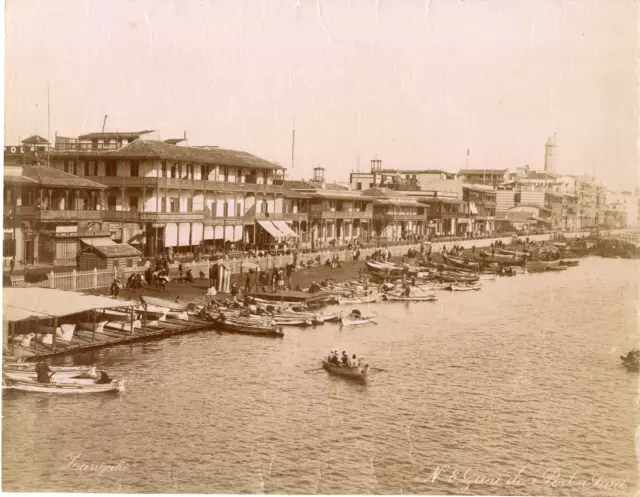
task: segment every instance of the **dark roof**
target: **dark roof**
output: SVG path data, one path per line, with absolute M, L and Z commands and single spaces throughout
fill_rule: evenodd
M 168 139 L 164 140 L 164 143 L 169 143 L 167 144 L 175 145 L 184 141 L 186 141 L 186 139 L 184 138 L 171 138 L 173 139 Z
M 138 257 L 140 254 L 140 252 L 129 244 L 124 243 L 122 244 L 99 246 L 95 246 L 93 245 L 86 248 L 85 251 L 94 251 L 103 256 L 107 258 L 134 257 Z
M 538 179 L 542 180 L 547 179 L 557 179 L 559 175 L 552 173 L 544 171 L 536 171 L 534 172 L 530 172 L 523 178 L 526 179 Z
M 267 161 L 246 152 L 219 148 L 203 148 L 179 146 L 173 145 L 159 141 L 149 140 L 136 140 L 115 151 L 103 151 L 104 156 L 166 159 L 178 161 L 208 163 L 249 168 L 270 169 L 284 169 L 283 167 Z
M 401 198 L 406 199 L 408 196 L 397 191 L 386 188 L 380 187 L 375 187 L 363 191 L 362 195 L 368 196 L 379 197 L 384 197 Z
M 328 190 L 337 191 L 349 191 L 349 188 L 345 186 L 334 183 L 328 184 L 330 183 L 326 183 L 324 189 Z
M 358 191 L 343 191 L 345 192 L 337 191 L 331 191 L 319 189 L 309 195 L 313 198 L 317 198 L 337 200 L 354 200 L 371 201 L 375 199 L 365 196 L 363 192 L 362 194 Z
M 425 207 L 425 205 L 417 200 L 411 199 L 376 199 L 374 202 L 375 205 L 391 205 L 413 207 Z
M 463 175 L 480 175 L 484 174 L 491 175 L 503 175 L 508 170 L 506 169 L 464 169 L 460 170 L 458 174 Z
M 318 186 L 307 181 L 301 180 L 284 180 L 284 187 L 289 189 L 296 190 L 317 190 Z
M 22 175 L 4 175 L 4 184 L 14 184 L 19 185 L 34 186 L 39 185 L 37 181 Z
M 23 140 L 22 141 L 23 144 L 48 144 L 49 142 L 44 138 L 38 135 L 33 135 Z
M 476 192 L 494 194 L 495 196 L 496 191 L 489 187 L 483 188 L 478 187 L 480 186 L 475 186 L 472 184 L 463 184 L 463 190 L 465 189 Z
M 23 175 L 38 182 L 42 186 L 79 188 L 102 189 L 107 188 L 105 185 L 79 177 L 51 167 L 43 166 L 23 166 Z
M 285 188 L 284 192 L 283 193 L 285 198 L 294 199 L 308 199 L 312 197 L 311 192 L 307 193 Z
M 455 176 L 456 173 L 453 173 L 442 170 L 434 169 L 424 169 L 420 170 L 402 169 L 383 169 L 379 172 L 386 174 L 396 173 L 399 174 L 443 174 Z
M 134 139 L 138 138 L 143 135 L 153 132 L 155 130 L 142 130 L 144 131 L 122 132 L 95 132 L 79 136 L 78 139 L 83 140 L 90 140 L 103 138 L 104 140 L 105 138 L 112 139 L 110 138 Z

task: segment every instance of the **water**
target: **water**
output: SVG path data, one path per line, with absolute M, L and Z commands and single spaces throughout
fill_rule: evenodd
M 379 314 L 378 325 L 340 329 L 336 324 L 304 330 L 287 329 L 284 340 L 206 332 L 106 350 L 77 357 L 76 362 L 104 364 L 110 373 L 127 377 L 127 391 L 124 395 L 54 396 L 5 391 L 3 398 L 3 491 L 242 493 L 384 493 L 538 495 L 635 495 L 637 491 L 636 427 L 638 423 L 638 375 L 620 369 L 618 355 L 638 345 L 638 268 L 634 260 L 586 259 L 564 273 L 522 275 L 485 283 L 482 292 L 453 293 L 439 292 L 436 303 L 380 303 L 369 308 Z M 371 365 L 389 370 L 373 374 L 367 384 L 356 383 L 318 371 L 307 374 L 332 347 L 364 356 Z M 112 471 L 98 473 L 81 464 L 120 464 Z

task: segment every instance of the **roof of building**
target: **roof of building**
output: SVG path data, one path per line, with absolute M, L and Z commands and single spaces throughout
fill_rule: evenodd
M 102 189 L 107 188 L 106 186 L 96 182 L 58 170 L 54 168 L 45 166 L 23 166 L 23 176 L 27 177 L 36 181 L 42 186 L 61 187 L 79 188 Z
M 386 174 L 396 173 L 399 174 L 444 174 L 454 176 L 457 174 L 453 173 L 442 170 L 434 169 L 419 169 L 415 170 L 411 169 L 383 169 L 379 172 Z
M 502 176 L 507 171 L 506 167 L 505 169 L 461 169 L 458 174 L 463 175 L 484 175 L 482 174 L 491 175 L 498 175 Z
M 83 251 L 93 251 L 107 258 L 136 257 L 140 255 L 139 251 L 127 243 L 121 243 L 123 244 L 107 245 L 90 245 Z
M 294 199 L 307 199 L 312 198 L 312 193 L 314 192 L 302 192 L 291 189 L 285 188 L 283 194 L 285 198 Z
M 186 141 L 186 139 L 184 138 L 173 138 L 169 139 L 163 140 L 164 142 L 172 145 L 176 145 L 179 143 Z
M 166 159 L 175 161 L 209 163 L 232 166 L 263 169 L 284 169 L 283 167 L 260 158 L 246 152 L 219 148 L 200 148 L 172 145 L 164 142 L 151 140 L 136 140 L 115 151 L 106 151 L 102 154 L 106 156 Z
M 4 174 L 4 183 L 7 184 L 21 185 L 30 186 L 34 186 L 38 185 L 38 181 L 21 175 L 8 175 Z
M 337 183 L 327 183 L 324 185 L 324 189 L 328 190 L 337 191 L 349 191 L 349 188 L 343 185 L 341 185 Z
M 557 179 L 560 175 L 553 173 L 545 171 L 531 171 L 521 179 L 530 180 L 542 180 Z
M 141 130 L 143 131 L 119 132 L 120 131 L 112 132 L 94 132 L 78 136 L 78 139 L 82 140 L 105 139 L 118 138 L 132 140 L 138 138 L 143 135 L 153 132 L 155 130 Z
M 522 222 L 525 221 L 534 220 L 531 213 L 527 212 L 521 212 L 517 211 L 513 212 L 508 210 L 505 214 L 505 218 L 510 221 Z
M 487 185 L 469 184 L 465 183 L 464 185 L 463 183 L 463 189 L 484 193 L 491 193 L 495 194 L 495 191 L 492 186 Z
M 424 207 L 424 204 L 421 203 L 414 199 L 376 199 L 374 202 L 375 205 L 390 205 L 412 207 Z
M 319 189 L 314 192 L 310 193 L 311 198 L 318 198 L 334 200 L 354 200 L 371 201 L 374 199 L 369 196 L 364 195 L 362 192 L 356 191 L 335 191 Z
M 288 188 L 294 190 L 317 190 L 318 186 L 307 181 L 303 180 L 285 180 L 284 183 L 285 188 Z
M 23 140 L 22 141 L 23 144 L 31 144 L 35 145 L 44 144 L 48 144 L 49 142 L 44 138 L 38 135 L 33 135 Z
M 387 188 L 381 187 L 375 187 L 362 191 L 362 195 L 376 197 L 406 198 L 408 198 L 406 195 L 398 191 Z

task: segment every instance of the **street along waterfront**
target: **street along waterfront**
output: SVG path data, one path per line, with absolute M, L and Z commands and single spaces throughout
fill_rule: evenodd
M 636 491 L 637 468 L 634 444 L 638 376 L 619 368 L 619 355 L 637 345 L 637 264 L 632 260 L 588 258 L 566 272 L 522 275 L 485 283 L 481 293 L 438 293 L 438 302 L 365 304 L 360 310 L 378 313 L 377 324 L 349 328 L 331 324 L 302 330 L 291 328 L 281 341 L 207 331 L 156 342 L 127 345 L 72 358 L 79 363 L 98 363 L 127 381 L 127 394 L 118 396 L 51 397 L 4 391 L 3 402 L 4 423 L 3 484 L 6 491 L 33 490 L 138 492 L 395 493 L 462 493 L 494 494 L 532 494 L 627 495 Z M 372 373 L 366 385 L 320 373 L 304 374 L 318 365 L 332 347 L 355 354 L 387 372 Z M 100 473 L 79 470 L 85 465 L 109 465 L 123 469 Z M 520 486 L 506 484 L 522 470 Z M 575 478 L 562 489 L 558 486 L 577 471 Z M 598 488 L 606 482 L 618 482 L 610 488 Z M 30 464 L 37 449 L 38 465 Z

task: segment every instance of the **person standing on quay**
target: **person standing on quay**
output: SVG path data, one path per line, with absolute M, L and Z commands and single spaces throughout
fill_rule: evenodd
M 15 266 L 15 256 L 12 256 L 11 260 L 10 261 L 10 274 L 12 274 L 14 270 Z
M 246 279 L 245 282 L 245 293 L 249 293 L 251 288 L 251 273 L 247 273 Z

